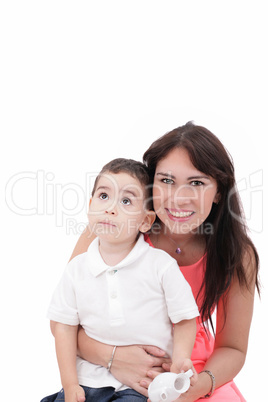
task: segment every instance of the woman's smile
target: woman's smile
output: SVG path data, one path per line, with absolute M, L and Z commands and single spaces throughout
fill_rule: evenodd
M 195 212 L 194 211 L 190 211 L 179 209 L 181 210 L 173 209 L 166 208 L 167 213 L 169 217 L 171 220 L 180 221 L 184 221 L 188 220 L 192 217 Z

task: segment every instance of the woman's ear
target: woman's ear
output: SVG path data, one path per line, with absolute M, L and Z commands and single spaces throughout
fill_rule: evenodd
M 139 229 L 140 232 L 145 233 L 150 229 L 156 218 L 156 216 L 155 212 L 150 210 L 151 211 L 146 211 L 146 214 L 143 221 L 140 226 Z
M 219 203 L 221 198 L 221 194 L 218 192 L 217 192 L 214 198 L 213 202 L 216 204 L 218 204 Z

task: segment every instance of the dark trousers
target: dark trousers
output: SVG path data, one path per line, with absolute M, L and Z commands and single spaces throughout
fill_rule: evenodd
M 117 392 L 116 393 L 114 387 L 93 388 L 82 386 L 85 392 L 86 402 L 108 402 L 112 401 L 129 402 L 143 402 L 147 401 L 147 397 L 146 397 L 132 389 L 128 389 L 121 391 Z M 60 392 L 46 397 L 41 400 L 41 402 L 56 402 L 65 401 L 63 388 Z

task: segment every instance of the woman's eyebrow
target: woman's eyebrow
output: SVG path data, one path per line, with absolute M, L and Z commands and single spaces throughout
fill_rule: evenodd
M 156 172 L 156 176 L 160 175 L 161 176 L 168 177 L 174 179 L 175 179 L 175 176 L 169 173 L 158 172 L 157 174 Z
M 189 177 L 188 178 L 187 180 L 192 180 L 201 179 L 205 179 L 209 180 L 211 179 L 207 176 L 203 175 L 198 175 Z
M 194 180 L 205 179 L 209 180 L 211 179 L 207 176 L 205 175 L 193 175 L 195 176 L 191 176 L 186 179 L 189 180 Z M 161 175 L 159 176 L 168 177 L 174 179 L 176 179 L 176 177 L 170 173 L 159 172 L 155 174 L 157 175 L 155 176 Z

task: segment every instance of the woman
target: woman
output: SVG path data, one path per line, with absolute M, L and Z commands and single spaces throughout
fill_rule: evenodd
M 211 401 L 246 401 L 232 381 L 242 367 L 246 357 L 249 331 L 252 317 L 255 285 L 259 291 L 258 280 L 258 254 L 247 234 L 235 185 L 233 164 L 222 144 L 213 134 L 203 127 L 189 123 L 168 133 L 154 142 L 144 155 L 144 161 L 149 168 L 153 187 L 153 198 L 157 219 L 146 240 L 153 246 L 164 250 L 177 260 L 183 274 L 190 284 L 199 308 L 200 316 L 192 359 L 198 374 L 198 381 L 188 392 L 180 397 L 180 401 L 191 402 L 204 397 L 211 397 Z M 164 356 L 164 352 L 152 346 L 130 346 L 117 348 L 111 368 L 112 374 L 121 381 L 145 395 L 150 382 L 163 368 L 168 370 L 168 363 Z M 107 366 L 114 348 L 110 345 L 104 345 L 90 339 L 80 330 L 79 337 L 79 352 L 83 358 L 100 365 Z M 85 251 L 92 239 L 88 229 L 80 237 L 72 257 Z M 215 332 L 212 320 L 212 314 L 216 307 L 216 327 Z M 207 324 L 209 322 L 215 336 L 211 335 Z

